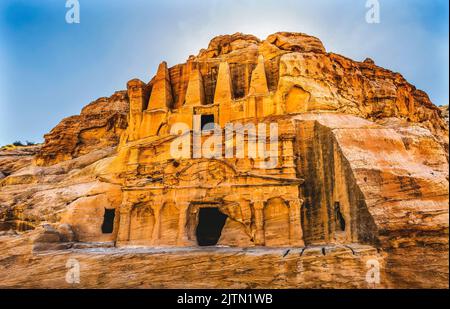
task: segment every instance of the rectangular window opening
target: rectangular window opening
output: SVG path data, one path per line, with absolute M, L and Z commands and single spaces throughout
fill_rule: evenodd
M 214 128 L 215 118 L 213 114 L 204 114 L 206 115 L 201 115 L 201 130 L 211 130 Z

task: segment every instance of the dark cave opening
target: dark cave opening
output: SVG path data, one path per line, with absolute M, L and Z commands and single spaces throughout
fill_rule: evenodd
M 199 246 L 212 246 L 216 245 L 219 240 L 221 233 L 226 221 L 227 217 L 225 214 L 221 213 L 217 207 L 212 208 L 200 208 L 199 211 L 198 223 L 197 227 L 196 232 L 197 241 Z
M 105 209 L 102 227 L 102 233 L 106 234 L 110 234 L 113 232 L 114 224 L 115 213 L 115 209 Z

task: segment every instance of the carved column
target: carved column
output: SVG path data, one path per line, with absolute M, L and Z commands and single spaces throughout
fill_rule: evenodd
M 119 245 L 128 242 L 129 240 L 130 225 L 131 211 L 133 204 L 130 202 L 124 202 L 121 206 L 119 212 L 119 225 L 117 237 L 117 244 Z
M 177 202 L 177 205 L 179 209 L 178 231 L 177 241 L 177 245 L 181 246 L 186 245 L 188 245 L 187 223 L 190 202 Z
M 161 220 L 161 212 L 163 203 L 155 202 L 152 206 L 152 210 L 153 208 L 155 218 L 155 222 L 152 235 L 151 244 L 155 246 L 160 244 L 159 243 L 160 238 Z
M 295 168 L 294 155 L 294 141 L 295 137 L 292 135 L 285 135 L 283 136 L 282 137 L 282 152 L 283 170 L 284 174 L 291 174 L 295 176 L 296 172 Z
M 189 209 L 189 215 L 188 213 L 189 218 L 189 222 L 191 223 L 189 228 L 188 231 L 189 238 L 191 241 L 196 239 L 196 227 L 198 223 L 198 207 L 191 207 L 193 208 Z
M 263 246 L 265 245 L 264 224 L 264 202 L 262 201 L 256 201 L 253 203 L 255 218 L 255 226 L 256 230 L 255 237 L 255 244 L 259 246 Z
M 295 246 L 304 246 L 303 233 L 301 223 L 301 208 L 303 204 L 303 200 L 299 199 L 296 199 L 289 201 L 289 231 L 290 245 Z

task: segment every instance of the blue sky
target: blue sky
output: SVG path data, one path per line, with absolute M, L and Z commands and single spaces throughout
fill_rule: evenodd
M 192 54 L 196 54 L 216 35 L 241 32 L 254 34 L 263 39 L 276 31 L 291 31 L 302 32 L 319 37 L 328 50 L 360 61 L 370 56 L 379 65 L 401 73 L 418 88 L 426 91 L 436 105 L 448 104 L 449 85 L 449 4 L 447 0 L 380 0 L 381 24 L 369 24 L 365 22 L 366 0 L 227 0 L 166 0 L 162 1 L 140 0 L 79 0 L 81 8 L 81 24 L 66 24 L 65 0 L 0 0 L 0 145 L 20 140 L 42 141 L 44 135 L 63 118 L 80 112 L 82 107 L 99 97 L 111 95 L 114 91 L 124 89 L 127 81 L 136 77 L 148 82 L 156 71 L 159 61 L 166 60 L 170 66 L 183 62 Z

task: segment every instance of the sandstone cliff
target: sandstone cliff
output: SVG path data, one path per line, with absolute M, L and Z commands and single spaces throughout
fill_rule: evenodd
M 63 120 L 45 136 L 45 143 L 37 155 L 35 160 L 36 166 L 51 165 L 59 162 L 76 158 L 82 155 L 98 149 L 114 146 L 118 144 L 121 132 L 127 127 L 127 115 L 129 106 L 127 99 L 126 92 L 120 91 L 108 98 L 101 98 L 89 104 L 83 108 L 80 115 L 68 117 Z
M 393 117 L 416 123 L 431 130 L 444 146 L 449 144 L 446 138 L 448 128 L 443 118 L 441 109 L 434 105 L 423 91 L 417 89 L 405 80 L 402 75 L 377 66 L 369 57 L 362 62 L 354 61 L 338 54 L 328 53 L 320 40 L 302 33 L 293 33 L 282 32 L 271 35 L 263 41 L 253 36 L 239 33 L 216 37 L 210 43 L 207 49 L 202 49 L 197 56 L 191 56 L 186 63 L 168 68 L 172 108 L 178 108 L 184 104 L 190 75 L 195 62 L 198 62 L 204 89 L 204 104 L 213 103 L 219 65 L 222 60 L 229 62 L 233 99 L 240 99 L 249 93 L 251 73 L 258 63 L 258 55 L 263 55 L 265 72 L 269 91 L 276 91 L 287 100 L 287 113 L 290 109 L 300 112 L 338 112 L 356 115 L 376 122 Z M 50 165 L 79 156 L 99 148 L 117 145 L 120 135 L 127 125 L 128 100 L 126 92 L 120 91 L 109 98 L 101 98 L 85 107 L 80 115 L 66 118 L 47 135 L 43 148 L 36 157 L 36 165 Z M 155 77 L 149 84 L 150 91 L 155 81 Z
M 135 79 L 129 82 L 127 91 L 119 91 L 109 98 L 102 98 L 86 106 L 79 115 L 66 118 L 45 136 L 45 144 L 11 151 L 0 151 L 0 218 L 4 232 L 0 235 L 0 287 L 68 287 L 64 280 L 66 256 L 81 260 L 86 271 L 80 287 L 336 287 L 369 287 L 364 280 L 367 259 L 377 258 L 382 264 L 382 287 L 448 287 L 448 109 L 446 122 L 442 111 L 431 102 L 426 94 L 409 83 L 399 74 L 377 66 L 371 59 L 355 61 L 327 51 L 319 39 L 304 34 L 279 32 L 263 40 L 239 33 L 216 37 L 196 56 L 190 56 L 186 63 L 170 67 L 163 61 L 157 74 L 148 84 Z M 294 175 L 305 181 L 298 188 L 302 202 L 301 219 L 304 247 L 265 249 L 258 244 L 252 250 L 235 248 L 215 249 L 172 248 L 161 251 L 150 248 L 135 249 L 117 248 L 119 215 L 127 205 L 128 189 L 159 181 L 182 170 L 185 163 L 167 159 L 156 161 L 163 155 L 157 147 L 167 139 L 167 127 L 171 120 L 185 119 L 194 108 L 216 114 L 220 107 L 220 118 L 244 115 L 250 110 L 247 106 L 256 106 L 253 117 L 242 116 L 243 120 L 275 121 L 294 141 L 292 150 L 292 164 L 279 169 L 286 177 Z M 223 242 L 232 240 L 239 246 L 255 246 L 255 214 L 252 208 L 238 212 L 231 206 L 224 211 L 231 218 L 224 227 Z M 146 215 L 148 196 L 137 196 L 137 235 L 145 234 L 154 216 Z M 103 214 L 108 209 L 117 212 L 112 233 L 101 233 Z M 178 234 L 181 225 L 176 220 L 163 221 L 163 238 Z M 246 169 L 245 163 L 233 162 L 235 169 Z M 267 224 L 279 225 L 278 216 Z M 133 154 L 140 147 L 149 152 Z M 271 175 L 261 175 L 267 179 L 275 178 Z M 223 176 L 211 174 L 216 180 Z

